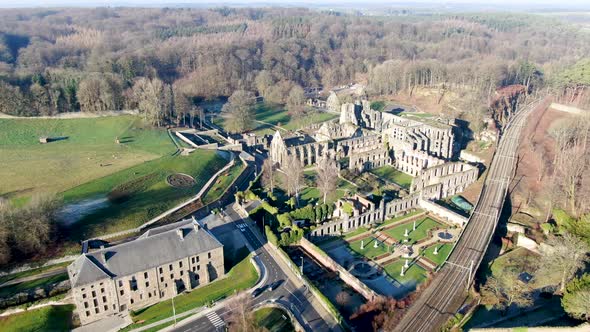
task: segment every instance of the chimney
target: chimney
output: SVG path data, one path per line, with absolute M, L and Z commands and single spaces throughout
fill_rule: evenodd
M 200 227 L 199 223 L 197 221 L 193 221 L 193 227 L 195 231 L 195 232 L 199 231 Z
M 182 228 L 178 228 L 177 230 L 176 228 L 176 233 L 177 233 L 181 240 L 183 240 L 184 236 L 184 233 Z

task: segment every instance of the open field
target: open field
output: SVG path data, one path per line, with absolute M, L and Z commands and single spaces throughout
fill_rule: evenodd
M 409 287 L 413 287 L 425 280 L 427 276 L 426 270 L 416 264 L 411 264 L 409 268 L 404 272 L 404 276 L 400 276 L 401 271 L 402 267 L 405 263 L 405 259 L 400 259 L 396 261 L 383 267 L 386 273 L 391 277 L 397 281 Z
M 418 209 L 417 210 L 409 212 L 403 215 L 390 219 L 387 220 L 379 227 L 382 228 L 385 226 L 395 223 L 399 221 L 419 214 L 425 211 L 422 211 L 424 210 Z
M 295 330 L 287 314 L 284 310 L 276 308 L 263 308 L 254 312 L 254 315 L 257 325 L 271 332 L 290 332 Z M 283 317 L 287 317 L 286 319 Z
M 70 239 L 77 240 L 136 227 L 197 193 L 209 178 L 228 162 L 215 151 L 203 150 L 197 150 L 189 156 L 167 156 L 132 167 L 71 189 L 63 193 L 64 202 L 75 206 L 80 202 L 86 202 L 94 200 L 108 200 L 89 214 L 82 216 L 80 220 L 73 222 L 70 226 Z M 196 180 L 192 186 L 184 188 L 174 188 L 166 183 L 167 176 L 174 173 L 183 173 L 191 176 Z
M 395 183 L 404 188 L 410 188 L 413 178 L 413 177 L 409 175 L 398 170 L 391 166 L 383 166 L 378 168 L 372 169 L 370 172 L 390 182 Z
M 231 295 L 236 291 L 247 289 L 253 286 L 258 281 L 258 275 L 255 268 L 250 261 L 250 256 L 248 256 L 230 270 L 225 278 L 213 282 L 196 289 L 188 293 L 176 296 L 174 300 L 177 314 L 205 305 L 209 303 Z M 155 322 L 172 316 L 172 307 L 171 300 L 166 300 L 136 312 L 133 316 L 134 322 L 143 322 L 132 324 L 128 329 L 135 328 Z
M 418 241 L 427 237 L 428 235 L 428 231 L 432 230 L 436 228 L 443 228 L 444 226 L 438 222 L 428 217 L 417 221 L 416 222 L 416 230 L 412 230 L 413 226 L 413 222 L 403 224 L 390 229 L 383 232 L 397 240 L 403 240 L 407 238 L 404 236 L 406 228 L 408 231 L 408 235 L 407 240 L 411 243 Z
M 65 305 L 61 306 L 48 306 L 38 309 L 24 312 L 4 317 L 0 317 L 0 330 L 6 332 L 39 331 L 69 331 L 72 327 L 72 314 L 74 309 L 74 305 Z
M 114 173 L 146 161 L 173 153 L 176 149 L 165 131 L 144 126 L 141 119 L 136 116 L 127 115 L 122 116 L 81 119 L 0 119 L 0 179 L 0 196 L 14 197 L 27 196 L 36 192 L 60 192 L 70 188 Z M 39 144 L 40 136 L 57 137 L 65 137 L 63 139 L 45 144 Z M 115 144 L 116 137 L 120 140 L 121 144 Z

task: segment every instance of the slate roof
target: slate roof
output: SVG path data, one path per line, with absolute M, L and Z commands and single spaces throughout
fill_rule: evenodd
M 102 279 L 119 277 L 133 274 L 173 262 L 186 257 L 206 252 L 223 246 L 213 235 L 196 220 L 189 219 L 150 230 L 135 240 L 89 253 L 83 254 L 67 267 L 72 287 L 75 287 L 95 282 Z M 182 232 L 182 236 L 178 233 Z

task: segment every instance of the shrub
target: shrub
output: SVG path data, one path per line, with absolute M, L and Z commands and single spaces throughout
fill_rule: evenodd
M 270 243 L 276 246 L 278 246 L 279 242 L 277 237 L 275 233 L 271 230 L 270 226 L 266 225 L 265 228 L 265 233 L 267 238 Z
M 280 228 L 289 227 L 293 224 L 291 219 L 288 213 L 284 213 L 277 216 L 277 221 L 279 222 Z

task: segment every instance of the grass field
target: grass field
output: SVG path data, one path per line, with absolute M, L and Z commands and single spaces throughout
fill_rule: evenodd
M 287 111 L 280 106 L 276 106 L 265 104 L 257 104 L 255 112 L 255 120 L 260 122 L 255 122 L 255 127 L 253 131 L 259 135 L 270 134 L 274 133 L 276 129 L 272 127 L 275 126 L 280 127 L 286 130 L 295 130 L 307 125 L 314 123 L 322 122 L 336 118 L 338 115 L 322 112 L 309 112 L 304 118 L 297 120 L 291 118 Z M 214 123 L 224 128 L 224 120 L 221 116 L 214 119 Z
M 408 241 L 411 243 L 418 241 L 427 237 L 428 235 L 428 231 L 437 228 L 443 228 L 443 225 L 432 219 L 428 217 L 417 221 L 416 222 L 416 230 L 412 230 L 413 226 L 413 222 L 403 224 L 385 231 L 383 232 L 399 241 L 407 238 L 404 236 L 406 228 L 408 230 L 409 236 L 407 237 Z
M 443 244 L 436 244 L 429 247 L 425 249 L 424 254 L 424 256 L 430 260 L 431 261 L 437 264 L 437 266 L 441 264 L 445 261 L 449 254 L 453 246 L 454 245 L 450 243 L 447 243 Z M 438 247 L 438 254 L 434 256 L 434 251 L 435 247 Z
M 77 240 L 136 227 L 186 199 L 196 194 L 210 177 L 228 162 L 215 151 L 205 150 L 197 150 L 188 156 L 167 156 L 132 167 L 71 189 L 63 193 L 65 204 L 76 204 L 77 202 L 103 198 L 111 194 L 108 203 L 82 218 L 70 226 L 70 239 Z M 191 188 L 173 188 L 166 183 L 167 176 L 174 173 L 183 173 L 193 176 L 196 183 Z M 116 199 L 111 198 L 116 195 Z
M 386 273 L 391 277 L 397 281 L 409 287 L 414 286 L 420 283 L 426 279 L 427 273 L 425 269 L 416 264 L 411 264 L 409 268 L 404 272 L 404 276 L 400 276 L 401 271 L 402 267 L 405 263 L 405 259 L 400 259 L 390 264 L 383 266 Z
M 93 118 L 87 119 L 0 119 L 0 179 L 0 196 L 11 198 L 29 196 L 35 192 L 59 192 L 164 155 L 172 154 L 176 149 L 165 130 L 145 127 L 139 117 L 127 116 Z M 40 136 L 63 137 L 68 138 L 44 144 L 39 144 Z M 115 144 L 116 137 L 120 140 L 121 144 Z
M 247 289 L 253 286 L 258 279 L 257 271 L 250 261 L 250 256 L 248 256 L 230 270 L 225 278 L 218 280 L 194 290 L 189 293 L 176 296 L 174 300 L 177 314 L 202 306 L 208 303 L 231 295 L 237 291 Z M 138 311 L 133 317 L 134 322 L 144 321 L 141 324 L 137 323 L 131 325 L 127 329 L 137 328 L 172 316 L 172 307 L 171 300 L 167 300 Z
M 368 231 L 368 230 L 366 227 L 362 226 L 355 230 L 344 234 L 344 239 L 348 239 L 364 233 Z
M 10 297 L 20 292 L 38 287 L 44 286 L 63 281 L 68 279 L 68 276 L 66 272 L 60 274 L 52 276 L 24 282 L 4 287 L 0 287 L 0 297 Z
M 287 313 L 284 310 L 276 308 L 262 308 L 254 312 L 254 317 L 257 324 L 260 327 L 271 332 L 290 332 L 294 331 L 294 328 Z
M 358 254 L 366 257 L 372 259 L 380 255 L 387 253 L 387 246 L 379 242 L 377 248 L 374 247 L 375 241 L 376 240 L 372 237 L 361 240 L 356 241 L 349 244 L 349 248 Z M 364 240 L 364 247 L 365 248 L 361 249 L 361 244 Z
M 380 227 L 381 228 L 383 228 L 383 226 L 386 226 L 400 221 L 401 220 L 417 215 L 425 211 L 419 209 L 418 210 L 406 213 L 406 214 L 390 219 L 386 220 Z
M 384 179 L 395 183 L 404 188 L 410 188 L 413 178 L 413 177 L 409 175 L 398 170 L 391 166 L 383 166 L 378 168 L 372 169 L 370 172 Z
M 62 306 L 49 306 L 38 309 L 12 315 L 0 318 L 0 330 L 4 332 L 42 331 L 70 331 L 72 328 L 72 314 L 74 309 L 74 305 L 64 305 Z

